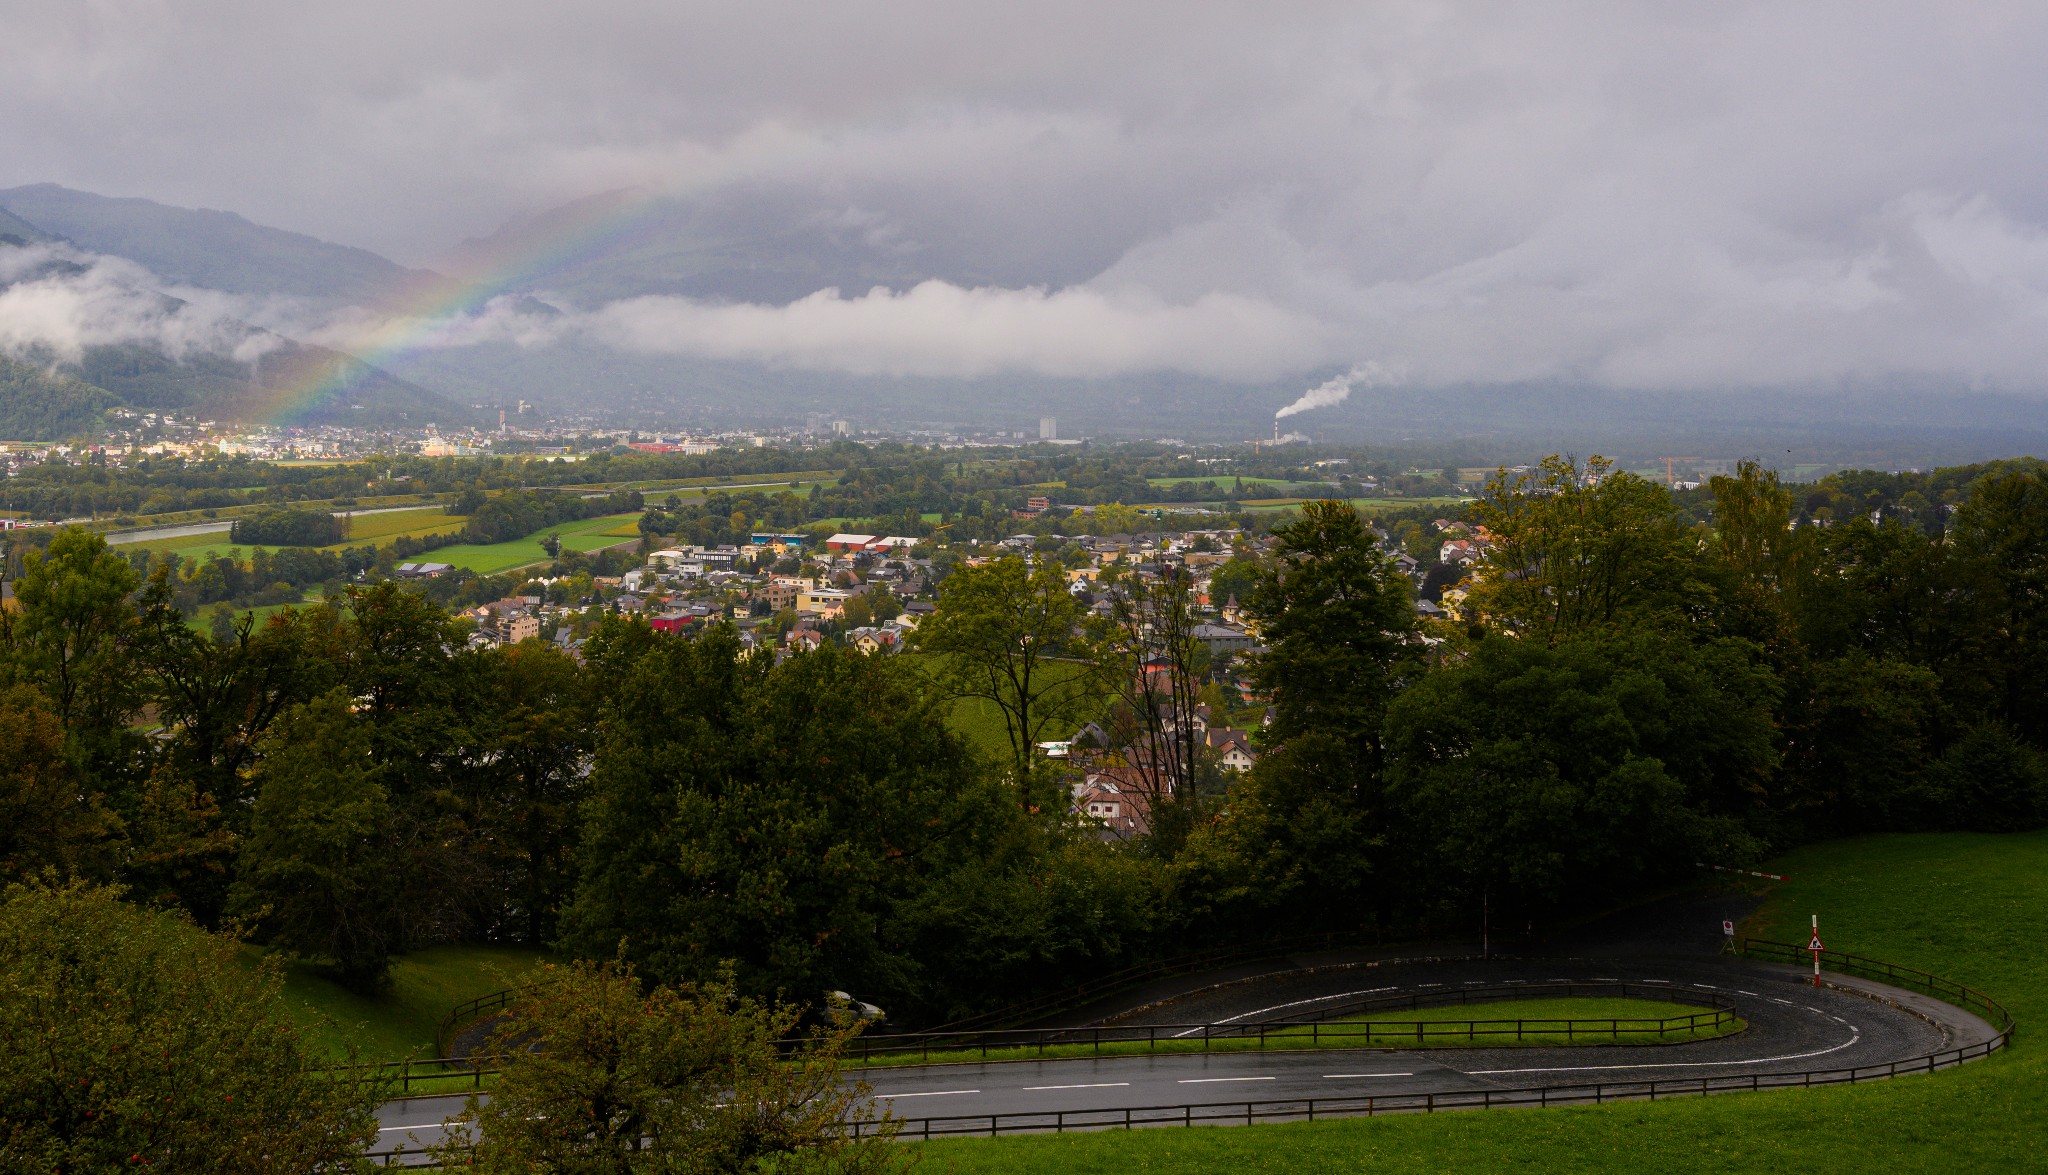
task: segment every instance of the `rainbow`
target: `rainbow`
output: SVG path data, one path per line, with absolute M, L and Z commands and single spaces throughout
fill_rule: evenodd
M 551 214 L 545 222 L 499 235 L 495 243 L 472 251 L 449 273 L 436 273 L 367 308 L 383 323 L 347 354 L 375 368 L 437 343 L 455 319 L 481 311 L 492 299 L 532 287 L 550 274 L 645 230 L 661 203 L 658 193 L 638 188 L 588 198 Z M 340 394 L 350 385 L 351 364 L 306 363 L 270 388 L 258 384 L 254 415 L 266 422 L 292 424 Z

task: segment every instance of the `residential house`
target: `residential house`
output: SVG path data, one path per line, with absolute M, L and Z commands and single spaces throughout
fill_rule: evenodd
M 1192 638 L 1206 645 L 1212 655 L 1217 656 L 1249 651 L 1258 648 L 1258 639 L 1240 629 L 1219 624 L 1203 623 L 1195 626 L 1191 633 Z
M 839 589 L 807 587 L 799 592 L 797 599 L 797 607 L 800 612 L 812 612 L 825 619 L 835 619 L 843 615 L 846 602 L 852 598 L 852 593 Z
M 1220 752 L 1220 763 L 1227 769 L 1240 774 L 1249 771 L 1258 758 L 1257 752 L 1252 746 L 1247 732 L 1225 728 L 1210 728 L 1207 732 L 1207 743 L 1210 748 Z
M 1097 826 L 1103 839 L 1126 840 L 1149 833 L 1149 809 L 1143 789 L 1128 786 L 1113 769 L 1087 773 L 1083 782 L 1073 785 L 1069 813 Z

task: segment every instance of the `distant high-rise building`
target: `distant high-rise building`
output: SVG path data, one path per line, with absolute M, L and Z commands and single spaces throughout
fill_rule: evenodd
M 806 433 L 817 433 L 824 430 L 826 422 L 826 416 L 821 413 L 809 413 L 806 417 Z
M 1052 440 L 1057 439 L 1057 421 L 1055 416 L 1042 416 L 1039 421 L 1039 440 Z
M 832 432 L 836 435 L 843 436 L 850 435 L 851 429 L 850 423 L 845 420 L 834 420 L 831 426 Z

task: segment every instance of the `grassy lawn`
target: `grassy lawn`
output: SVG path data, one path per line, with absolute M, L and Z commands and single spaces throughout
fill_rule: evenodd
M 1274 1050 L 1397 1049 L 1475 1047 L 1527 1047 L 1593 1043 L 1655 1044 L 1707 1039 L 1739 1032 L 1745 1025 L 1739 1019 L 1719 1025 L 1671 1025 L 1671 1021 L 1712 1010 L 1654 1000 L 1588 997 L 1511 1001 L 1383 1012 L 1268 1032 L 1265 1037 L 1172 1038 L 910 1052 L 856 1060 L 870 1068 L 952 1062 L 1006 1061 L 1074 1057 Z M 1519 1035 L 1514 1022 L 1524 1022 Z
M 1146 480 L 1151 486 L 1204 485 L 1226 489 L 1241 481 L 1246 486 L 1263 485 L 1285 485 L 1298 484 L 1285 479 L 1250 476 L 1239 477 L 1227 474 L 1189 477 L 1153 477 Z
M 557 534 L 564 548 L 587 552 L 631 542 L 632 538 L 606 533 L 614 528 L 638 520 L 640 514 L 628 513 L 584 520 L 545 529 L 519 539 L 493 544 L 459 544 L 437 549 L 417 558 L 464 567 L 483 575 L 495 574 L 549 560 L 539 540 L 549 533 Z
M 1443 1172 L 1965 1172 L 2033 1169 L 2034 1142 L 2048 1130 L 2048 1051 L 2034 1046 L 2027 1028 L 2048 1010 L 2048 832 L 2010 835 L 1899 835 L 1831 842 L 1789 853 L 1767 868 L 1789 875 L 1743 932 L 1778 939 L 1799 938 L 1815 912 L 1830 947 L 1930 970 L 1987 992 L 2005 1004 L 2024 1025 L 2012 1049 L 1956 1070 L 1855 1086 L 1563 1109 L 1400 1116 L 1319 1123 L 946 1141 L 922 1146 L 926 1162 L 961 1175 L 1106 1172 L 1365 1172 L 1422 1175 Z
M 353 1044 L 362 1063 L 433 1057 L 436 1029 L 442 1017 L 457 1003 L 509 987 L 544 957 L 541 952 L 520 947 L 476 945 L 432 947 L 401 958 L 394 966 L 390 991 L 372 998 L 348 991 L 308 966 L 294 964 L 288 968 L 283 999 L 316 1043 L 340 1059 Z

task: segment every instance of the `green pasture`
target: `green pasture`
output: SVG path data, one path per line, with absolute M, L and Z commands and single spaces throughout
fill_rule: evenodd
M 1286 479 L 1266 477 L 1221 474 L 1217 475 L 1151 477 L 1147 479 L 1148 484 L 1155 487 L 1177 486 L 1182 484 L 1210 486 L 1221 490 L 1230 488 L 1240 482 L 1246 486 L 1299 484 Z
M 1791 877 L 1770 890 L 1765 907 L 1740 928 L 1749 935 L 1803 941 L 1810 914 L 1820 914 L 1823 939 L 1833 948 L 1927 969 L 1985 991 L 2005 1004 L 2022 1023 L 2012 1049 L 1955 1070 L 1859 1085 L 1557 1109 L 1406 1115 L 1315 1123 L 950 1140 L 920 1146 L 926 1164 L 961 1175 L 1084 1175 L 1091 1172 L 1208 1173 L 1374 1172 L 1395 1175 L 1509 1171 L 1522 1175 L 1589 1172 L 1674 1173 L 1996 1172 L 2035 1169 L 2039 1140 L 2048 1129 L 2048 1053 L 2030 1033 L 2048 1007 L 2048 831 L 2004 836 L 1957 834 L 1892 835 L 1824 843 L 1790 853 L 1765 867 Z
M 469 569 L 481 575 L 491 575 L 546 561 L 550 558 L 539 543 L 549 533 L 557 534 L 563 548 L 585 553 L 626 543 L 633 540 L 610 532 L 613 528 L 640 517 L 636 512 L 594 518 L 547 528 L 521 538 L 493 544 L 458 544 L 434 550 L 418 557 L 422 561 L 438 562 Z

